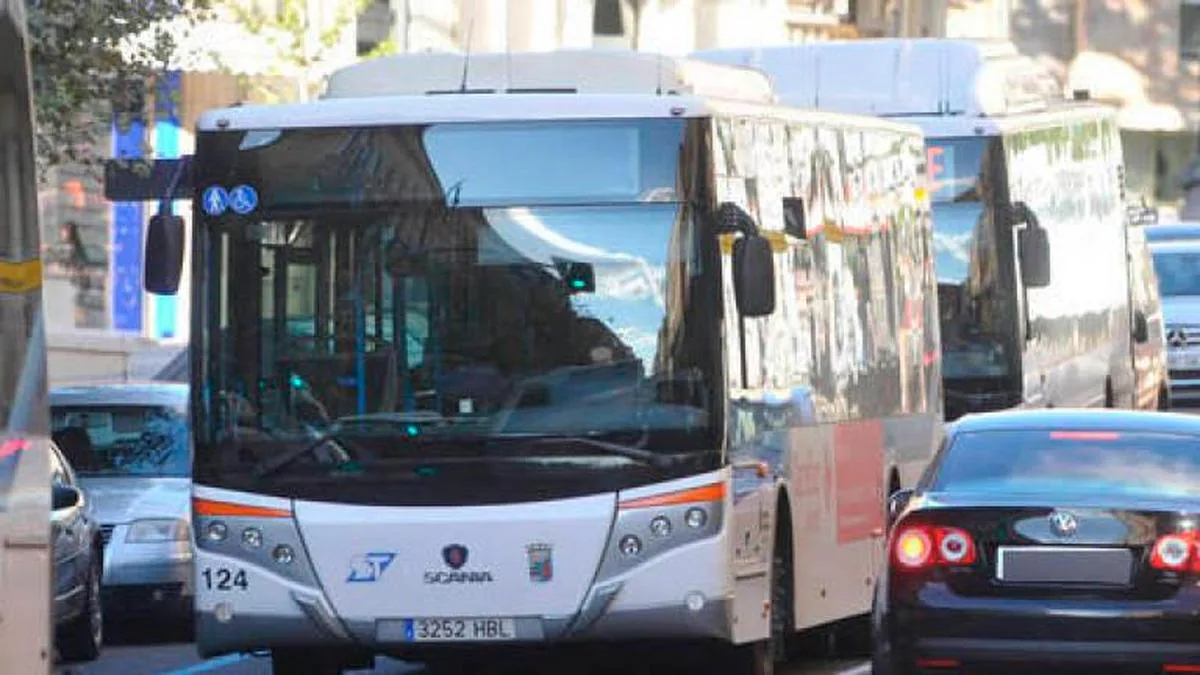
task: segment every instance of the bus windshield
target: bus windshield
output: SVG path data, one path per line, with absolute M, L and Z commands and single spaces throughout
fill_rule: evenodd
M 993 138 L 928 138 L 927 148 L 934 226 L 935 266 L 938 277 L 944 376 L 949 379 L 972 378 L 996 378 L 1006 376 L 1010 368 L 1002 336 L 1006 334 L 997 304 L 1001 298 L 1000 267 L 987 180 L 986 162 Z
M 254 489 L 283 491 L 338 482 L 389 480 L 413 472 L 413 464 L 493 467 L 452 484 L 485 495 L 496 478 L 496 462 L 544 465 L 553 459 L 586 469 L 653 473 L 715 453 L 711 412 L 712 335 L 719 313 L 702 287 L 710 268 L 688 204 L 676 201 L 683 123 L 651 121 L 614 124 L 462 125 L 436 134 L 438 127 L 374 130 L 374 142 L 350 150 L 360 130 L 294 131 L 270 138 L 201 137 L 198 174 L 208 185 L 253 186 L 255 208 L 200 214 L 211 256 L 205 265 L 209 287 L 201 331 L 201 368 L 214 398 L 200 406 L 196 468 L 211 484 L 251 479 Z M 592 159 L 584 170 L 566 161 L 584 152 Z M 462 493 L 440 498 L 462 502 Z

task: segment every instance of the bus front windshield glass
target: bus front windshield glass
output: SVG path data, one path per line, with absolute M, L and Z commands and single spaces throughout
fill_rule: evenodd
M 410 479 L 418 467 L 429 478 L 405 493 L 412 502 L 508 499 L 502 472 L 540 471 L 539 496 L 570 494 L 563 475 L 605 473 L 627 483 L 716 460 L 711 410 L 717 294 L 706 289 L 712 265 L 680 193 L 688 150 L 683 120 L 633 122 L 484 124 L 256 133 L 224 132 L 201 138 L 197 170 L 205 185 L 224 186 L 228 208 L 201 204 L 208 250 L 200 369 L 211 393 L 198 414 L 197 473 L 205 480 L 289 494 L 330 497 L 324 487 Z M 252 187 L 254 208 L 233 209 L 241 185 Z M 464 495 L 433 477 L 451 473 Z M 364 500 L 389 499 L 375 484 Z
M 928 138 L 927 145 L 930 190 L 934 220 L 935 266 L 938 279 L 944 376 L 949 379 L 998 378 L 1009 374 L 1009 360 L 1004 344 L 1001 272 L 993 216 L 987 158 L 989 149 L 996 146 L 992 138 Z

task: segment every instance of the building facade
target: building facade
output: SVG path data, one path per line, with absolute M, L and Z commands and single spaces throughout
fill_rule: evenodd
M 960 37 L 986 37 L 1011 39 L 1021 50 L 1040 59 L 1057 73 L 1068 91 L 1087 90 L 1092 98 L 1117 106 L 1126 160 L 1126 181 L 1132 196 L 1160 206 L 1180 206 L 1184 195 L 1180 181 L 1196 156 L 1200 86 L 1200 64 L 1180 59 L 1180 46 L 1185 37 L 1185 5 L 1196 4 L 1193 0 L 952 0 L 947 13 L 946 35 Z

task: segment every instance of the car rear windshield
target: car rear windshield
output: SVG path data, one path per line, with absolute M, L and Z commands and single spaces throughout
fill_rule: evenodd
M 181 411 L 162 406 L 136 405 L 75 405 L 52 407 L 52 426 L 55 441 L 76 472 L 82 475 L 148 476 L 157 477 L 187 477 L 190 472 L 190 439 L 186 417 Z
M 1200 437 L 1179 434 L 1103 431 L 1004 430 L 961 433 L 941 458 L 930 488 L 940 492 L 959 492 L 990 491 L 1013 493 L 1046 491 L 1105 494 L 1114 493 L 1169 497 L 1200 495 Z

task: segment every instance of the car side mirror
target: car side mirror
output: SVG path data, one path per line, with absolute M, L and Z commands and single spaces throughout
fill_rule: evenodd
M 1143 311 L 1139 310 L 1134 312 L 1132 331 L 1132 336 L 1135 342 L 1140 343 L 1146 343 L 1149 339 L 1149 330 L 1148 321 Z
M 887 521 L 889 529 L 895 523 L 899 516 L 909 504 L 915 493 L 914 489 L 908 488 L 902 488 L 892 493 L 887 500 Z
M 183 218 L 177 215 L 157 214 L 151 218 L 148 227 L 145 251 L 144 274 L 144 283 L 146 291 L 158 295 L 173 295 L 177 292 L 182 274 L 186 228 Z
M 77 488 L 72 486 L 56 484 L 52 488 L 52 510 L 57 513 L 76 508 L 82 503 L 83 499 L 82 492 Z
M 1051 282 L 1050 246 L 1048 234 L 1045 229 L 1041 227 L 1037 217 L 1024 201 L 1013 204 L 1013 227 L 1024 226 L 1018 233 L 1018 251 L 1022 280 L 1027 288 L 1044 288 L 1049 286 Z

